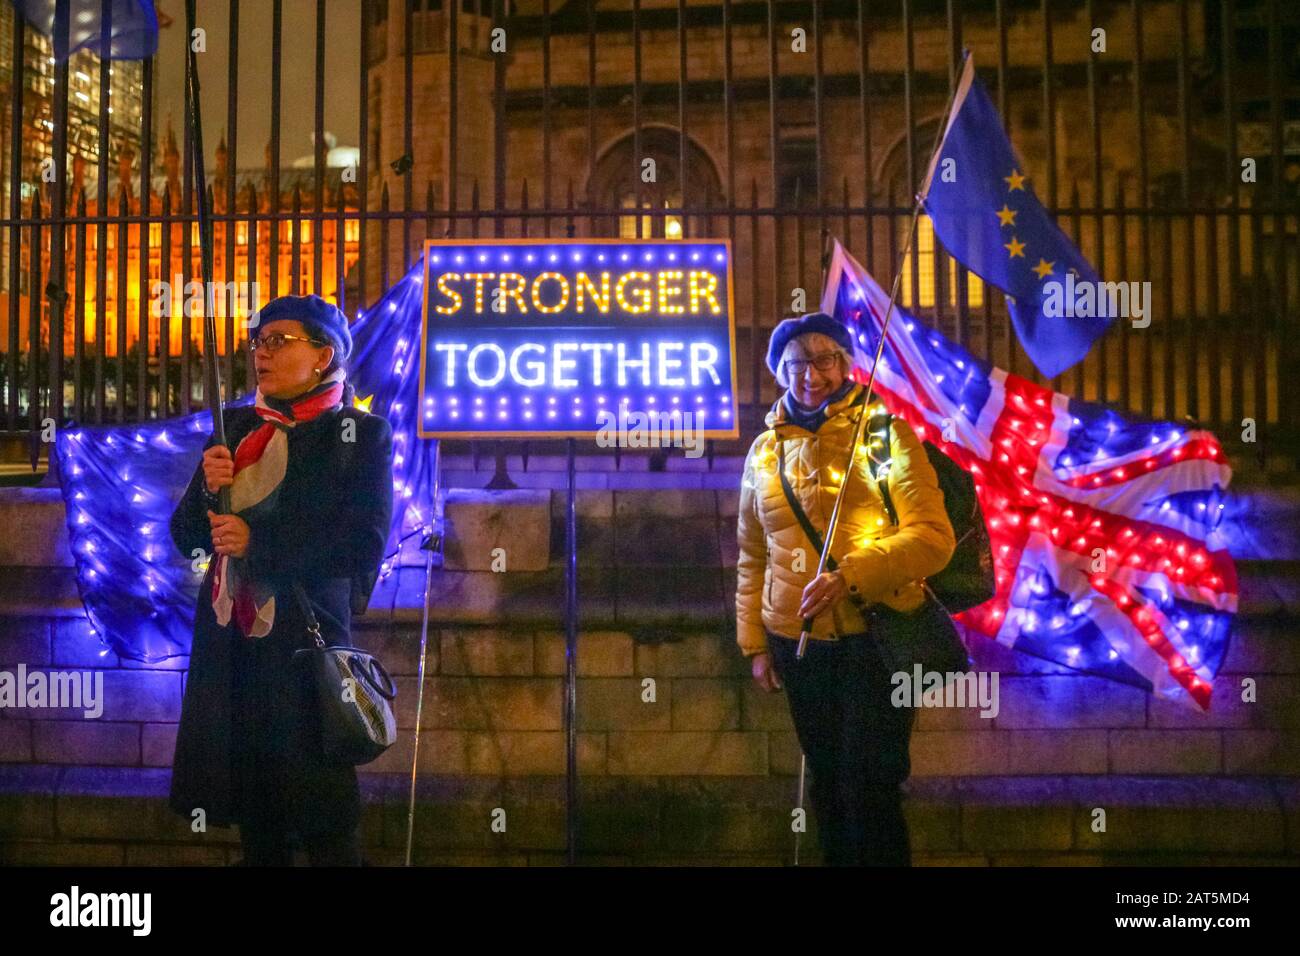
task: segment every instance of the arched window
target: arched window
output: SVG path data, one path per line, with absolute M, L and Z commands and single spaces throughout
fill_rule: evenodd
M 924 212 L 918 217 L 913 246 L 903 258 L 900 294 L 902 303 L 924 309 L 934 309 L 940 300 L 940 288 L 942 284 L 942 298 L 949 309 L 956 309 L 958 300 L 957 276 L 960 266 L 954 258 L 943 254 L 937 243 L 931 220 Z M 880 182 L 893 190 L 876 197 L 876 202 L 883 204 L 891 194 L 899 206 L 910 208 L 913 200 L 912 186 L 908 180 L 905 137 L 900 137 L 889 151 L 881 169 Z M 914 169 L 918 189 L 925 175 L 938 127 L 938 119 L 921 123 L 913 135 Z M 975 273 L 967 272 L 966 289 L 966 304 L 969 309 L 983 308 L 985 292 L 984 282 Z M 902 222 L 897 234 L 900 244 L 907 239 L 907 222 Z M 915 259 L 918 287 L 913 295 L 913 263 Z M 942 279 L 937 263 L 941 260 L 947 264 Z
M 616 217 L 611 215 L 597 217 L 596 227 L 604 234 L 636 239 L 639 217 L 641 238 L 677 238 L 703 234 L 706 228 L 705 217 L 662 212 L 667 209 L 681 209 L 684 195 L 687 207 L 720 205 L 721 187 L 713 162 L 701 148 L 688 138 L 686 144 L 686 174 L 683 182 L 680 150 L 681 138 L 678 130 L 666 127 L 646 127 L 640 133 L 640 155 L 634 155 L 634 136 L 629 132 L 605 151 L 598 160 L 588 184 L 588 197 L 597 210 L 627 210 Z M 638 182 L 641 214 L 636 214 Z M 642 170 L 652 170 L 647 182 Z M 646 159 L 653 160 L 653 166 L 646 166 Z

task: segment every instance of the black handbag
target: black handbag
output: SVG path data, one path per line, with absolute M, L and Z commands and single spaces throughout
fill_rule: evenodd
M 923 583 L 925 600 L 920 607 L 910 612 L 901 612 L 882 603 L 867 605 L 858 594 L 849 596 L 861 610 L 869 626 L 869 634 L 878 640 L 882 653 L 893 670 L 911 672 L 918 663 L 924 672 L 953 673 L 967 670 L 970 665 L 968 652 L 949 614 L 927 584 Z M 778 444 L 779 474 L 782 489 L 796 519 L 819 555 L 823 548 L 822 538 L 797 499 L 785 473 L 784 441 Z M 828 552 L 825 566 L 832 571 L 838 568 L 834 558 Z
M 872 632 L 880 638 L 882 651 L 895 672 L 911 672 L 919 663 L 923 674 L 935 672 L 943 675 L 968 671 L 972 665 L 966 648 L 951 617 L 926 583 L 924 603 L 912 612 L 901 612 L 883 604 L 872 605 L 864 612 Z
M 397 694 L 394 683 L 377 658 L 354 647 L 327 645 L 321 636 L 319 624 L 300 582 L 293 581 L 293 589 L 315 646 L 296 650 L 293 655 L 295 662 L 307 667 L 314 685 L 318 704 L 322 745 L 326 759 L 340 763 L 359 765 L 375 760 L 396 741 L 396 722 L 391 704 Z

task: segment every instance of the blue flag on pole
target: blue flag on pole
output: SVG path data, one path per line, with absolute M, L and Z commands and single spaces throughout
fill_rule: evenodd
M 1081 360 L 1114 319 L 1117 302 L 1103 291 L 1099 275 L 1053 221 L 1032 190 L 1023 165 L 1003 130 L 1002 121 L 975 73 L 972 58 L 968 53 L 940 150 L 936 154 L 921 191 L 923 203 L 946 250 L 967 268 L 1006 294 L 1010 316 L 1025 352 L 1044 376 L 1054 377 Z
M 62 62 L 73 53 L 84 48 L 95 54 L 99 54 L 105 28 L 103 22 L 103 0 L 68 0 L 69 14 L 67 36 L 55 36 L 56 0 L 11 0 L 14 6 L 30 25 L 53 40 L 56 61 Z M 111 0 L 108 30 L 110 34 L 109 59 L 147 59 L 157 52 L 159 37 L 159 26 L 153 0 Z

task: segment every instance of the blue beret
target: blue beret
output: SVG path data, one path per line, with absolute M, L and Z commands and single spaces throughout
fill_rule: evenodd
M 248 325 L 249 338 L 253 338 L 262 324 L 279 320 L 299 320 L 310 333 L 329 342 L 335 348 L 338 359 L 347 359 L 352 347 L 352 340 L 347 318 L 336 306 L 313 294 L 303 296 L 285 295 L 274 299 L 250 317 Z
M 775 328 L 769 341 L 766 362 L 772 374 L 776 376 L 781 358 L 789 342 L 793 339 L 808 333 L 820 333 L 828 336 L 839 344 L 852 356 L 854 352 L 854 344 L 851 332 L 845 325 L 825 312 L 814 312 L 798 317 L 785 319 Z

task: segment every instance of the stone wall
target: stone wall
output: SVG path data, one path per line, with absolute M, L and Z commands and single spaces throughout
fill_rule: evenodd
M 1000 673 L 1000 712 L 990 720 L 971 710 L 921 709 L 913 739 L 909 811 L 919 863 L 1293 862 L 1300 845 L 1300 653 L 1295 627 L 1297 494 L 1260 482 L 1241 500 L 1233 544 L 1242 578 L 1242 609 L 1210 713 L 1200 713 L 976 639 L 976 665 Z M 579 502 L 581 629 L 578 660 L 579 847 L 591 863 L 790 862 L 799 752 L 783 696 L 758 692 L 736 647 L 730 615 L 735 565 L 735 461 L 716 460 L 717 468 L 653 473 L 627 457 L 628 471 L 605 470 L 586 460 Z M 506 495 L 457 490 L 449 503 L 448 569 L 435 575 L 420 731 L 416 862 L 554 863 L 564 857 L 563 461 L 536 457 L 512 475 L 539 487 Z M 12 546 L 0 571 L 0 668 L 97 669 L 104 675 L 105 709 L 98 721 L 49 710 L 0 710 L 0 863 L 224 863 L 238 856 L 233 830 L 194 834 L 164 806 L 187 661 L 145 666 L 105 651 L 88 629 L 69 567 L 17 567 Z M 398 682 L 399 743 L 364 771 L 367 857 L 396 864 L 403 858 L 416 708 L 423 569 L 407 567 L 385 580 L 357 628 L 357 642 L 378 654 Z M 484 484 L 491 473 L 451 457 L 446 472 L 453 485 Z M 56 498 L 40 506 L 26 493 L 26 533 L 52 552 L 38 528 L 42 506 L 62 515 Z M 518 564 L 489 571 L 492 542 L 504 542 Z M 647 489 L 606 486 L 654 483 L 661 477 L 697 487 Z M 814 833 L 802 837 L 801 861 L 816 860 Z M 1090 829 L 1097 807 L 1107 809 L 1107 833 Z M 1246 677 L 1256 682 L 1258 702 L 1241 701 Z M 490 827 L 497 808 L 505 811 L 505 833 Z

